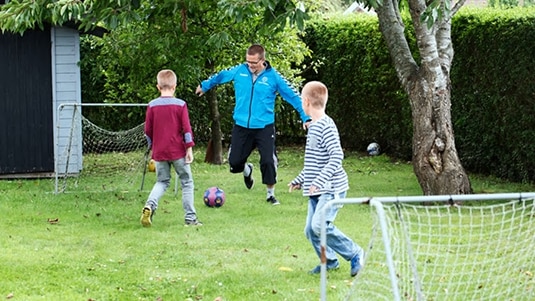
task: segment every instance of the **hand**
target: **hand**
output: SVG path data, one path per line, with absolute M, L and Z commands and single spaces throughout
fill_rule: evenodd
M 289 188 L 289 190 L 290 194 L 293 190 L 299 190 L 301 189 L 301 185 L 299 184 L 294 184 L 290 183 L 288 184 Z
M 204 91 L 203 93 L 201 86 L 199 84 L 197 88 L 196 87 L 195 95 L 196 93 L 199 97 L 200 96 L 204 95 Z
M 188 164 L 192 163 L 194 158 L 193 155 L 192 149 L 191 147 L 186 150 L 185 163 Z
M 311 185 L 309 189 L 309 193 L 310 195 L 317 194 L 320 190 L 319 188 L 313 185 Z
M 311 122 L 310 120 L 308 121 L 306 121 L 303 125 L 303 129 L 306 130 L 307 130 Z

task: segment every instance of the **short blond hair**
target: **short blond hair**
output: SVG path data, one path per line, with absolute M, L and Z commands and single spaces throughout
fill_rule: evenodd
M 312 81 L 307 83 L 306 83 L 302 90 L 302 97 L 307 97 L 309 100 L 311 105 L 316 108 L 325 108 L 328 98 L 328 90 L 326 86 L 322 82 L 316 81 Z
M 159 72 L 157 76 L 157 83 L 160 88 L 160 89 L 165 90 L 173 89 L 175 88 L 177 83 L 177 79 L 176 75 L 172 70 L 168 69 L 164 69 Z

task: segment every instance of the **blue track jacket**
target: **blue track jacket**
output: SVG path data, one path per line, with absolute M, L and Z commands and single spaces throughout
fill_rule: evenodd
M 236 124 L 245 128 L 258 129 L 274 123 L 275 117 L 275 100 L 277 92 L 298 111 L 303 122 L 305 122 L 310 119 L 304 112 L 302 108 L 300 96 L 296 90 L 290 86 L 287 80 L 266 61 L 266 68 L 258 75 L 257 79 L 253 83 L 253 75 L 250 71 L 246 63 L 238 65 L 220 72 L 206 80 L 202 81 L 201 86 L 203 93 L 218 85 L 233 81 L 235 93 L 235 108 L 233 114 L 233 118 Z

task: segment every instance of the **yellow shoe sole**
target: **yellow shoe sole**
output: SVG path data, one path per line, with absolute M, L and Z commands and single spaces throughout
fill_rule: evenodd
M 151 209 L 148 207 L 144 207 L 142 211 L 141 219 L 140 220 L 143 227 L 149 227 L 152 225 L 151 216 Z

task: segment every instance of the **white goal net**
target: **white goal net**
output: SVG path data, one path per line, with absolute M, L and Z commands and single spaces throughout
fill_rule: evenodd
M 147 143 L 144 133 L 144 113 L 147 104 L 61 104 L 56 113 L 55 193 L 64 192 L 95 192 L 118 191 L 140 191 L 143 182 L 147 157 L 146 158 Z M 117 117 L 126 120 L 133 125 L 123 130 L 111 130 L 88 119 L 82 112 L 90 107 L 96 107 L 105 108 L 103 119 Z M 109 122 L 103 121 L 108 124 L 117 124 L 121 121 Z M 131 111 L 137 111 L 136 115 Z
M 370 203 L 374 220 L 370 243 L 366 251 L 363 268 L 346 291 L 327 292 L 326 265 L 322 263 L 321 288 L 321 300 L 326 300 L 328 295 L 334 300 L 509 300 L 535 300 L 535 193 L 505 193 L 444 196 L 385 197 L 335 200 L 329 205 Z M 325 246 L 325 226 L 322 230 L 322 246 Z

